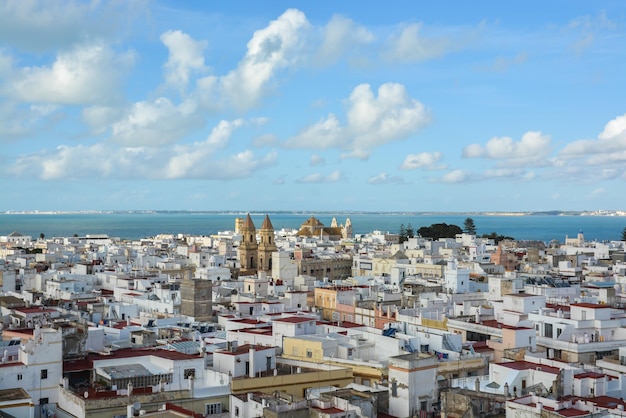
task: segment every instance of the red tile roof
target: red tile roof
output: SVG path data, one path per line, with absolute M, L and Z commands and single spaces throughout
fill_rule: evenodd
M 610 309 L 610 306 L 601 304 L 590 303 L 586 302 L 582 302 L 580 303 L 572 303 L 571 306 L 572 306 L 595 309 Z
M 316 321 L 316 319 L 314 318 L 300 317 L 291 316 L 293 317 L 289 317 L 273 319 L 273 322 L 296 323 L 301 323 L 305 322 Z
M 552 367 L 552 366 L 524 361 L 515 361 L 509 362 L 497 363 L 498 365 L 516 370 L 538 370 L 549 373 L 558 374 L 561 369 L 557 367 Z
M 577 379 L 589 378 L 593 379 L 597 379 L 607 376 L 604 374 L 593 372 L 585 372 L 583 373 L 582 373 L 574 375 L 574 378 Z

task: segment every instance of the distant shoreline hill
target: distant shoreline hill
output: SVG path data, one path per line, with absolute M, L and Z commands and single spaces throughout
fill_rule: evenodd
M 394 215 L 417 216 L 434 216 L 438 215 L 455 216 L 566 216 L 626 216 L 626 210 L 567 211 L 554 210 L 550 211 L 529 211 L 511 212 L 505 211 L 461 212 L 415 211 L 353 211 L 347 210 L 325 211 L 298 211 L 278 210 L 254 211 L 222 210 L 218 211 L 204 210 L 91 210 L 69 211 L 46 211 L 36 210 L 28 211 L 6 210 L 0 213 L 8 216 L 13 214 L 26 215 L 70 215 L 119 214 L 209 214 L 242 215 L 249 213 L 252 215 L 277 214 L 302 215 L 304 216 L 317 215 Z

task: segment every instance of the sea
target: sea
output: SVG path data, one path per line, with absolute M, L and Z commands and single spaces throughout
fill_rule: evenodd
M 420 227 L 438 223 L 454 224 L 462 228 L 466 218 L 471 217 L 474 221 L 478 235 L 495 233 L 519 240 L 557 241 L 564 242 L 567 236 L 574 237 L 582 230 L 586 241 L 603 241 L 619 240 L 626 225 L 626 216 L 537 215 L 502 215 L 391 213 L 298 213 L 268 213 L 275 230 L 286 229 L 298 229 L 310 216 L 314 216 L 328 227 L 334 217 L 338 224 L 344 224 L 349 216 L 355 234 L 365 234 L 374 231 L 397 233 L 402 225 L 406 228 L 410 224 L 416 232 Z M 42 233 L 47 238 L 103 234 L 124 239 L 138 239 L 163 234 L 211 235 L 221 231 L 233 231 L 236 218 L 244 217 L 246 213 L 168 212 L 113 212 L 109 213 L 20 214 L 6 213 L 0 214 L 0 237 L 15 232 L 38 238 Z M 261 225 L 266 213 L 254 213 L 250 216 L 258 229 Z

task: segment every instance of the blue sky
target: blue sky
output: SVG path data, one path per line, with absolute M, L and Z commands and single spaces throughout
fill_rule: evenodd
M 380 1 L 322 2 L 246 1 L 228 2 L 180 1 L 8 1 L 0 2 L 0 178 L 3 191 L 0 210 L 86 210 L 111 209 L 238 210 L 494 211 L 626 209 L 626 5 L 623 1 L 477 2 L 393 2 L 393 9 Z

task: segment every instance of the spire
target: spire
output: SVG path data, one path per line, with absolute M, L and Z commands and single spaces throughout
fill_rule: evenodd
M 266 214 L 265 218 L 261 227 L 261 229 L 268 230 L 273 230 L 274 228 L 271 222 L 268 214 Z
M 245 219 L 243 226 L 244 228 L 249 230 L 251 229 L 255 229 L 254 223 L 253 222 L 251 218 L 249 213 L 248 213 Z

